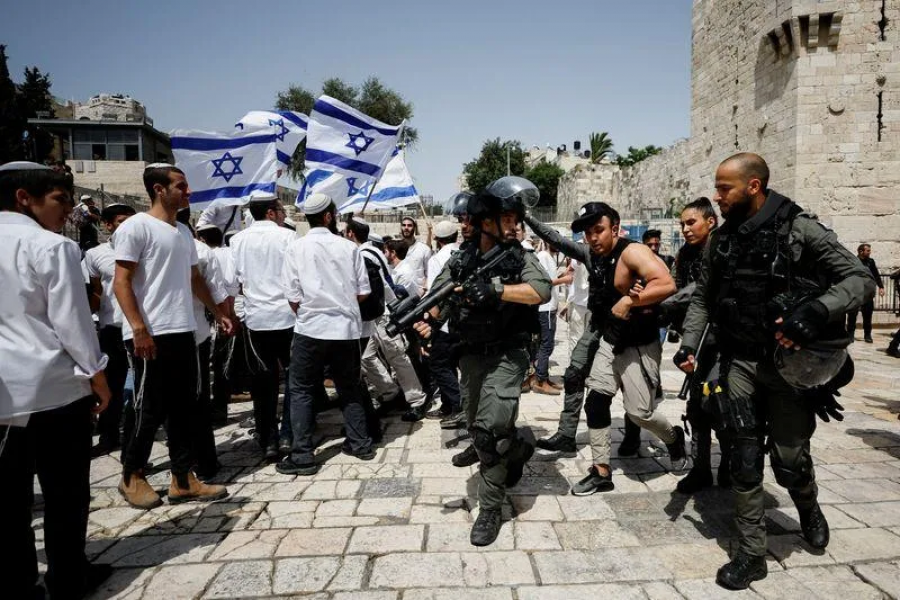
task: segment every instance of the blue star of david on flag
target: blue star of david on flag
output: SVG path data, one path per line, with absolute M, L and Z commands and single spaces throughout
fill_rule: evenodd
M 366 151 L 375 140 L 373 137 L 368 137 L 361 131 L 357 134 L 347 133 L 350 140 L 345 146 L 352 149 L 357 156 Z
M 268 122 L 269 125 L 275 127 L 277 130 L 275 134 L 277 140 L 283 142 L 285 139 L 285 135 L 289 133 L 289 129 L 284 125 L 284 119 L 272 120 L 274 119 L 269 119 Z
M 212 177 L 221 177 L 227 182 L 237 175 L 242 175 L 243 173 L 240 166 L 243 157 L 233 157 L 230 152 L 226 151 L 221 158 L 211 160 L 211 161 L 215 168 Z M 225 162 L 230 162 L 232 166 L 231 170 L 226 173 L 222 167 Z
M 368 191 L 372 181 L 371 179 L 366 179 L 364 183 L 361 187 L 356 187 L 357 177 L 350 177 L 346 179 L 348 187 L 348 197 L 352 197 L 356 195 L 368 195 Z

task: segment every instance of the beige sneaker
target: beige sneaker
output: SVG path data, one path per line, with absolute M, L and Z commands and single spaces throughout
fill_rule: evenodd
M 162 504 L 161 498 L 149 484 L 141 471 L 133 473 L 126 479 L 125 475 L 117 488 L 129 505 L 135 508 L 147 510 L 154 508 Z
M 228 496 L 228 492 L 224 485 L 211 485 L 200 482 L 191 470 L 184 477 L 184 485 L 180 485 L 175 475 L 173 473 L 168 493 L 169 504 L 174 504 L 189 501 L 210 501 L 222 499 Z

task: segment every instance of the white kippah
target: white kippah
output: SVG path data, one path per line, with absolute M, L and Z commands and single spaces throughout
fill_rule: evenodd
M 456 224 L 449 221 L 441 221 L 436 223 L 433 230 L 435 237 L 440 239 L 451 238 L 459 232 Z
M 53 170 L 52 168 L 38 163 L 27 161 L 13 161 L 0 165 L 0 172 L 9 171 L 34 170 Z
M 251 192 L 249 202 L 251 203 L 266 202 L 270 202 L 278 199 L 274 193 L 266 191 L 260 190 L 256 190 Z
M 308 215 L 319 214 L 325 211 L 333 202 L 330 196 L 322 193 L 312 193 L 305 201 L 303 205 L 303 212 Z
M 146 166 L 145 170 L 151 169 L 164 168 L 176 168 L 175 165 L 167 163 L 160 162 L 158 163 L 153 163 Z
M 368 226 L 368 223 L 362 218 L 357 216 L 353 216 L 352 219 L 354 222 L 359 224 Z
M 92 196 L 91 196 L 87 194 L 84 194 L 80 196 L 80 201 L 84 201 L 86 200 L 93 199 Z
M 376 233 L 372 232 L 370 232 L 369 237 L 369 241 L 375 243 L 379 244 L 383 244 L 384 242 L 383 237 L 380 235 Z

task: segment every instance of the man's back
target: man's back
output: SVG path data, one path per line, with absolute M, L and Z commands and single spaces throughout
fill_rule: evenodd
M 245 323 L 250 329 L 267 331 L 288 328 L 293 324 L 295 319 L 285 296 L 281 278 L 281 272 L 288 247 L 296 238 L 293 232 L 270 221 L 257 221 L 248 228 L 235 235 L 231 242 L 235 274 L 243 289 L 245 317 Z

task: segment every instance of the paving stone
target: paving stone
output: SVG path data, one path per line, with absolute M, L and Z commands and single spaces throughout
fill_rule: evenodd
M 261 512 L 256 520 L 250 525 L 250 529 L 295 528 L 307 528 L 313 525 L 314 512 L 320 503 L 316 501 L 295 501 L 291 502 L 269 502 Z
M 789 534 L 787 535 L 767 535 L 767 542 L 768 551 L 786 568 L 790 569 L 800 567 L 826 565 L 833 565 L 835 560 L 828 550 L 813 549 L 798 534 Z
M 900 468 L 888 463 L 866 463 L 868 464 L 844 465 L 832 465 L 828 467 L 828 470 L 842 478 L 853 481 L 858 481 L 861 479 L 895 479 L 900 478 Z M 819 478 L 817 469 L 817 480 Z
M 251 597 L 267 596 L 272 594 L 272 575 L 273 565 L 271 561 L 245 561 L 239 562 L 227 563 L 221 568 L 203 597 L 211 599 L 218 598 Z
M 839 530 L 831 532 L 831 540 L 828 550 L 838 563 L 850 562 L 900 558 L 900 537 L 883 529 L 869 528 L 867 529 Z
M 612 582 L 623 581 L 645 581 L 671 579 L 672 575 L 665 567 L 658 562 L 652 552 L 643 548 L 616 548 L 590 551 L 536 552 L 533 555 L 542 583 L 547 584 L 592 583 L 599 580 Z
M 412 466 L 412 477 L 417 478 L 434 478 L 457 479 L 467 479 L 472 476 L 472 472 L 471 468 L 463 468 L 451 467 L 438 463 L 421 463 Z
M 335 593 L 330 600 L 398 600 L 399 596 L 399 592 L 393 591 L 355 591 L 353 592 L 343 592 Z M 308 596 L 302 596 L 303 600 L 307 600 Z
M 113 529 L 122 527 L 132 522 L 145 515 L 146 511 L 127 507 L 115 507 L 92 511 L 89 516 L 89 522 L 105 529 Z
M 322 591 L 336 574 L 341 565 L 341 558 L 337 556 L 321 557 L 287 558 L 276 561 L 274 576 L 272 582 L 272 591 L 276 594 L 304 593 Z
M 750 589 L 768 600 L 818 600 L 820 597 L 814 591 L 791 575 L 790 572 L 778 572 L 768 574 L 766 578 L 760 581 L 753 582 Z
M 157 571 L 157 569 L 149 568 L 147 569 L 115 569 L 110 578 L 105 581 L 91 594 L 87 596 L 87 600 L 141 600 L 146 585 Z
M 339 555 L 343 553 L 352 531 L 350 528 L 330 528 L 326 529 L 300 529 L 290 530 L 281 542 L 275 553 L 276 557 L 295 556 L 306 556 Z
M 895 561 L 891 562 L 885 562 L 862 564 L 855 567 L 856 573 L 865 581 L 875 586 L 893 598 L 900 598 L 900 561 Z
M 761 597 L 751 590 L 732 591 L 724 589 L 716 584 L 714 579 L 704 579 L 700 580 L 687 580 L 674 582 L 675 588 L 688 600 L 718 600 L 723 598 L 744 600 L 745 599 L 760 599 Z
M 781 507 L 765 510 L 766 518 L 785 532 L 800 532 L 801 528 L 797 509 L 792 507 Z M 848 516 L 847 512 L 842 510 L 845 505 L 823 505 L 822 510 L 831 529 L 851 529 L 864 527 L 863 523 Z
M 727 548 L 723 548 L 713 541 L 705 543 L 675 544 L 664 546 L 657 546 L 653 548 L 659 562 L 672 572 L 676 580 L 687 579 L 695 579 L 714 578 L 718 569 L 729 560 Z
M 403 600 L 511 600 L 512 596 L 512 591 L 508 589 L 498 588 L 489 588 L 472 590 L 457 588 L 450 589 L 413 589 L 404 591 Z
M 312 481 L 302 494 L 302 500 L 328 500 L 356 498 L 362 483 L 354 480 L 334 480 L 330 481 Z
M 892 502 L 880 502 L 837 505 L 839 509 L 854 519 L 863 523 L 871 527 L 891 527 L 900 526 L 900 501 Z
M 565 550 L 590 550 L 604 548 L 630 546 L 640 546 L 641 543 L 636 536 L 621 526 L 617 521 L 606 520 L 600 521 L 561 523 L 553 524 L 560 543 Z
M 394 519 L 409 519 L 412 506 L 412 497 L 399 497 L 395 498 L 368 498 L 361 500 L 355 514 L 361 516 L 373 516 Z
M 513 523 L 507 522 L 503 523 L 497 539 L 490 547 L 478 548 L 471 545 L 470 540 L 471 523 L 443 523 L 429 525 L 426 552 L 461 552 L 510 550 L 514 549 L 514 531 Z
M 848 566 L 842 565 L 827 566 L 793 569 L 787 572 L 815 592 L 818 598 L 829 600 L 845 600 L 849 598 L 868 600 L 881 600 L 884 596 L 878 589 L 861 580 Z
M 356 527 L 377 525 L 380 520 L 376 517 L 324 517 L 314 519 L 312 526 L 315 528 L 337 528 Z
M 900 488 L 894 489 L 879 480 L 855 480 L 845 480 L 824 482 L 819 485 L 820 489 L 824 489 L 838 494 L 851 502 L 863 502 L 896 501 L 900 500 Z
M 432 587 L 458 587 L 463 581 L 463 569 L 459 553 L 396 553 L 375 558 L 369 584 L 369 588 L 409 588 L 420 586 L 426 580 Z
M 437 505 L 412 505 L 409 521 L 411 523 L 429 523 L 467 522 L 471 519 L 468 511 L 461 509 L 447 508 Z
M 515 546 L 517 550 L 561 550 L 562 548 L 555 529 L 551 523 L 547 522 L 537 522 L 517 521 L 514 528 Z
M 477 587 L 530 584 L 535 584 L 535 579 L 529 556 L 524 552 L 514 552 L 479 552 L 464 553 L 460 555 L 462 561 L 466 586 Z
M 450 478 L 440 478 L 432 477 L 421 479 L 421 493 L 427 495 L 465 495 L 467 490 L 467 484 L 465 480 Z
M 201 562 L 211 553 L 225 535 L 219 534 L 188 534 L 190 535 L 158 536 L 148 536 L 144 539 L 136 538 L 127 538 L 114 546 L 101 556 L 101 561 L 112 564 L 117 567 L 144 566 Z
M 390 552 L 420 551 L 425 533 L 425 525 L 393 525 L 393 526 L 359 527 L 354 530 L 347 552 L 356 553 L 385 554 Z
M 209 583 L 222 566 L 219 562 L 198 564 L 169 566 L 161 568 L 155 573 L 146 586 L 144 592 L 147 598 L 199 598 Z
M 328 585 L 328 590 L 334 591 L 341 590 L 358 590 L 362 587 L 366 572 L 366 568 L 369 560 L 369 556 L 359 555 L 345 556 L 337 573 Z
M 290 532 L 286 530 L 261 530 L 259 531 L 239 531 L 230 533 L 215 549 L 209 556 L 207 560 L 233 560 L 271 558 L 284 537 Z
M 348 500 L 329 500 L 321 502 L 315 512 L 316 518 L 327 517 L 334 517 L 353 516 L 357 506 L 358 501 L 353 498 Z
M 683 596 L 670 584 L 661 582 L 652 582 L 641 585 L 641 587 L 649 600 L 683 600 Z
M 562 496 L 557 496 L 556 499 L 564 515 L 566 521 L 603 520 L 616 518 L 616 514 L 605 500 L 606 495 L 600 494 L 596 494 L 586 497 L 578 497 L 570 495 Z
M 421 493 L 419 482 L 415 480 L 406 478 L 378 478 L 374 479 L 366 480 L 362 488 L 361 497 L 366 498 L 409 497 L 415 497 Z
M 516 519 L 519 521 L 562 521 L 564 517 L 556 496 L 550 495 L 541 495 L 537 496 L 529 495 L 514 495 L 509 497 L 516 511 Z
M 608 598 L 618 600 L 644 600 L 645 598 L 639 586 L 616 584 L 593 584 L 589 585 L 546 585 L 538 587 L 524 586 L 517 589 L 518 600 L 565 600 L 595 598 Z
M 292 481 L 288 482 L 284 481 L 267 483 L 256 483 L 246 484 L 241 490 L 241 495 L 252 498 L 257 501 L 267 502 L 272 501 L 289 501 L 297 499 L 312 484 L 308 481 Z

